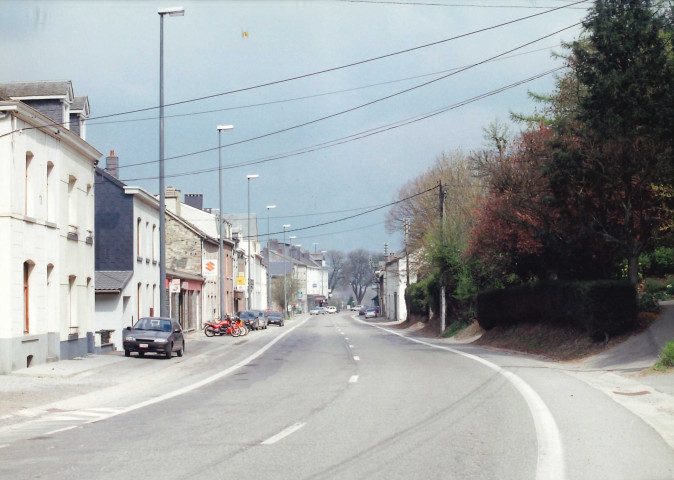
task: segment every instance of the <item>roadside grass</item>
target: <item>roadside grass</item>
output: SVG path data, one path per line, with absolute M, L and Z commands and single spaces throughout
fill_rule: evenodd
M 557 327 L 539 324 L 522 324 L 505 327 L 496 327 L 486 332 L 474 343 L 478 345 L 538 355 L 557 361 L 569 361 L 578 360 L 601 352 L 623 342 L 633 335 L 646 329 L 659 315 L 642 311 L 639 315 L 637 329 L 612 338 L 607 342 L 593 342 L 584 331 L 578 329 Z M 674 360 L 674 343 L 673 341 L 671 356 Z
M 442 335 L 443 338 L 448 338 L 452 337 L 456 335 L 461 331 L 468 327 L 468 323 L 458 321 L 451 324 L 449 328 L 445 330 Z
M 653 370 L 661 372 L 667 371 L 670 369 L 674 368 L 674 341 L 670 341 L 663 349 L 660 355 L 660 360 L 653 366 Z

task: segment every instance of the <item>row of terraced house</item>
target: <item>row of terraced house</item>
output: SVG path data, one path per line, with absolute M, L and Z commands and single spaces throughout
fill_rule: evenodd
M 123 329 L 142 316 L 159 316 L 160 287 L 166 289 L 169 316 L 178 319 L 185 330 L 200 329 L 204 322 L 220 315 L 219 261 L 220 257 L 220 211 L 203 208 L 203 194 L 184 194 L 169 186 L 165 193 L 166 279 L 160 280 L 159 251 L 159 197 L 139 187 L 124 184 L 118 177 L 120 159 L 111 151 L 104 168 L 98 164 L 103 154 L 86 141 L 86 123 L 90 114 L 88 97 L 74 95 L 71 81 L 0 83 L 0 233 L 0 266 L 8 283 L 0 292 L 4 315 L 0 318 L 0 374 L 46 362 L 75 358 L 121 347 Z M 223 214 L 223 222 L 224 314 L 245 309 L 248 303 L 247 278 L 249 260 L 252 283 L 250 302 L 253 308 L 266 309 L 267 305 L 267 266 L 258 241 L 256 215 L 251 215 L 251 233 L 243 215 Z M 291 245 L 275 242 L 274 250 L 284 257 L 284 273 L 295 275 L 308 268 L 328 276 L 323 258 L 291 259 Z M 327 279 L 323 290 L 315 293 L 313 302 L 327 295 Z M 250 256 L 247 251 L 247 243 L 238 240 L 252 236 Z

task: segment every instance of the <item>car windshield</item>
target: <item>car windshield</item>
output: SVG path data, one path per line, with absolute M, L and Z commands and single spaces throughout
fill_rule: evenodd
M 140 330 L 145 330 L 162 331 L 169 332 L 172 330 L 171 325 L 171 320 L 164 319 L 150 318 L 140 318 L 136 323 L 133 328 Z

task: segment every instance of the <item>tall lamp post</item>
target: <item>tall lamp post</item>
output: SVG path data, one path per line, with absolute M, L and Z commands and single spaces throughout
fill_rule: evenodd
M 290 241 L 289 244 L 289 255 L 292 250 L 292 242 L 295 238 L 296 240 L 296 236 L 292 235 L 288 237 Z M 291 263 L 291 293 L 292 295 L 293 284 L 293 280 L 294 278 L 292 273 L 293 271 L 293 266 Z M 290 254 L 289 257 L 290 255 L 292 259 L 292 257 Z M 291 312 L 293 311 L 292 309 Z
M 252 281 L 251 272 L 251 239 L 250 216 L 250 180 L 253 179 L 259 178 L 259 174 L 252 174 L 246 176 L 248 185 L 248 208 L 247 217 L 248 229 L 247 227 L 248 236 L 247 234 L 248 240 L 248 310 L 252 309 L 252 286 L 251 279 Z
M 283 251 L 284 259 L 283 257 L 284 269 L 284 274 L 283 278 L 284 286 L 284 318 L 286 317 L 287 311 L 287 297 L 286 278 L 287 274 L 286 270 L 287 266 L 286 266 L 285 243 L 285 237 L 286 229 L 290 228 L 291 224 L 284 224 L 283 227 Z
M 269 210 L 276 208 L 276 205 L 269 205 L 266 207 L 267 211 L 267 308 L 271 308 L 272 301 L 271 300 L 271 284 L 270 261 L 270 237 L 269 214 Z
M 157 11 L 160 17 L 160 86 L 159 84 L 160 96 L 159 101 L 160 105 L 159 112 L 160 116 L 159 127 L 159 188 L 160 192 L 159 207 L 159 234 L 160 246 L 159 250 L 160 276 L 160 316 L 164 317 L 168 317 L 168 310 L 166 286 L 166 271 L 165 218 L 165 196 L 164 173 L 164 94 L 163 90 L 164 86 L 163 57 L 163 27 L 165 15 L 174 16 L 184 16 L 184 7 L 171 7 L 169 8 L 161 8 Z
M 221 132 L 224 130 L 230 130 L 234 128 L 232 125 L 217 125 L 218 135 L 218 157 L 219 195 L 219 287 L 220 309 L 220 320 L 224 320 L 224 260 L 223 256 L 224 248 L 223 221 L 223 202 L 222 175 L 221 146 Z

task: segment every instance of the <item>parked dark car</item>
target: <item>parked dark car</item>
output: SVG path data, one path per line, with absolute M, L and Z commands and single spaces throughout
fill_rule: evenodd
M 366 306 L 361 306 L 361 307 L 358 312 L 359 312 L 359 316 L 361 315 L 365 315 L 366 311 L 372 307 Z
M 265 316 L 263 311 L 257 310 L 245 310 L 237 313 L 238 318 L 243 321 L 246 326 L 251 330 L 266 329 L 268 324 L 267 319 Z
M 137 352 L 142 357 L 146 352 L 150 352 L 170 358 L 175 350 L 180 358 L 185 350 L 185 341 L 182 329 L 177 320 L 169 318 L 155 317 L 145 317 L 140 319 L 131 327 L 127 327 L 124 332 L 123 345 L 126 357 L 130 356 L 131 352 Z
M 272 311 L 266 311 L 265 314 L 266 317 L 269 325 L 273 324 L 278 325 L 281 327 L 285 326 L 284 325 L 284 321 L 283 316 L 280 312 Z

